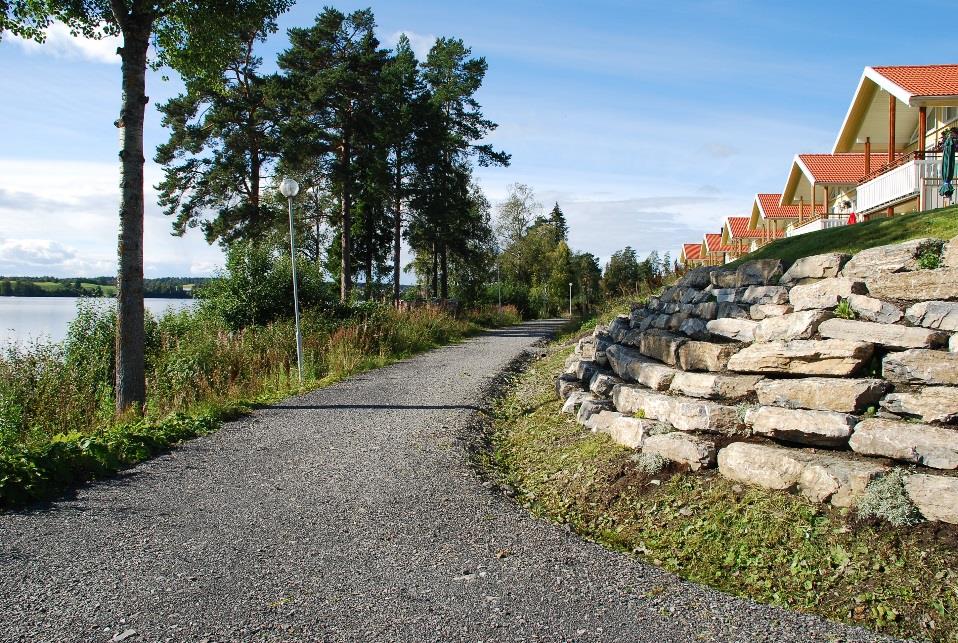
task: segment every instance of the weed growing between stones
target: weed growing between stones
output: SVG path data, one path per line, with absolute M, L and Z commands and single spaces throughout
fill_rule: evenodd
M 614 443 L 608 436 L 587 432 L 571 418 L 559 415 L 553 383 L 569 350 L 552 347 L 548 357 L 531 363 L 494 408 L 491 463 L 498 478 L 516 492 L 516 499 L 534 514 L 570 526 L 583 537 L 642 558 L 693 581 L 709 585 L 729 593 L 870 628 L 892 635 L 947 641 L 958 639 L 958 529 L 931 522 L 902 528 L 877 519 L 862 519 L 857 511 L 812 504 L 798 496 L 735 484 L 712 471 L 693 474 L 676 470 L 673 464 L 655 474 L 645 473 L 634 451 Z
M 857 316 L 848 299 L 841 299 L 834 311 L 835 316 L 842 319 L 852 320 L 856 319 Z
M 656 475 L 666 468 L 668 462 L 665 458 L 658 454 L 641 452 L 632 456 L 631 460 L 636 463 L 636 468 L 641 472 L 647 475 L 652 476 Z
M 921 516 L 917 509 L 910 501 L 904 487 L 903 476 L 899 469 L 870 482 L 866 488 L 865 492 L 856 504 L 856 511 L 862 519 L 878 518 L 898 527 L 905 527 L 921 522 Z

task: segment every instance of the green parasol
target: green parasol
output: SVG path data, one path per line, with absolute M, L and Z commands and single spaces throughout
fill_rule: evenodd
M 942 159 L 941 174 L 942 184 L 939 190 L 939 194 L 944 197 L 951 198 L 954 193 L 954 186 L 952 185 L 955 175 L 955 154 L 957 142 L 954 129 L 949 129 L 945 134 L 942 149 Z

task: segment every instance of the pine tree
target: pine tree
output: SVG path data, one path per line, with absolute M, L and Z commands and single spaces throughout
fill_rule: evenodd
M 548 221 L 555 229 L 558 240 L 568 240 L 568 226 L 564 215 L 557 201 L 549 214 Z

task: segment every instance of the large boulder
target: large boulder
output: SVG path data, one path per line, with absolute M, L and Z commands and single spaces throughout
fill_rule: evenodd
M 592 377 L 599 367 L 593 359 L 580 359 L 576 368 L 576 375 L 579 380 L 585 384 L 590 382 Z
M 748 311 L 743 307 L 735 303 L 729 302 L 725 302 L 721 303 L 718 303 L 715 318 L 717 319 L 724 318 L 749 319 Z
M 595 395 L 599 397 L 608 397 L 611 393 L 613 387 L 617 384 L 622 382 L 618 378 L 611 374 L 600 371 L 596 371 L 589 383 L 589 390 Z
M 612 398 L 615 408 L 624 414 L 645 419 L 668 422 L 671 414 L 675 398 L 649 390 L 640 386 L 623 384 L 613 387 Z
M 842 299 L 846 299 L 853 294 L 865 294 L 867 290 L 863 282 L 839 277 L 834 277 L 803 285 L 798 285 L 792 288 L 789 293 L 789 299 L 791 304 L 796 311 L 811 309 L 834 309 Z
M 627 315 L 618 315 L 611 323 L 608 330 L 610 336 L 614 342 L 621 342 L 622 340 L 629 331 L 631 327 L 631 318 Z
M 870 294 L 878 298 L 908 301 L 923 300 L 958 300 L 958 268 L 939 268 L 932 270 L 916 270 L 911 272 L 893 273 L 877 273 L 868 278 L 866 282 Z
M 611 367 L 616 374 L 624 380 L 638 382 L 654 390 L 663 390 L 667 389 L 676 370 L 649 358 L 634 350 L 621 345 L 615 344 L 606 351 Z
M 892 324 L 901 320 L 903 315 L 901 310 L 896 306 L 890 303 L 866 295 L 852 294 L 847 298 L 850 307 L 857 315 L 861 320 L 888 324 Z
M 930 301 L 923 301 L 913 305 L 906 310 L 905 315 L 906 320 L 913 325 L 945 331 L 958 331 L 958 302 Z
M 949 241 L 943 248 L 942 261 L 942 266 L 953 268 L 958 268 L 958 235 Z
M 691 317 L 684 320 L 678 329 L 680 333 L 696 340 L 708 340 L 711 336 L 707 328 L 706 320 L 696 317 Z
M 798 409 L 806 409 L 847 413 L 862 412 L 870 406 L 875 406 L 891 385 L 880 379 L 828 378 L 822 377 L 809 377 L 793 379 L 764 379 L 755 386 L 758 399 L 762 405 Z
M 668 460 L 688 466 L 690 470 L 697 471 L 703 468 L 714 467 L 716 459 L 716 449 L 714 440 L 701 436 L 678 432 L 671 432 L 647 437 L 642 446 L 643 452 L 656 454 Z
M 793 308 L 789 305 L 785 304 L 755 304 L 750 306 L 749 311 L 749 317 L 758 322 L 767 318 L 781 316 L 793 312 Z
M 958 469 L 958 430 L 921 424 L 884 419 L 871 418 L 863 420 L 856 425 L 848 444 L 854 451 L 864 455 L 885 457 L 938 469 Z
M 897 392 L 890 394 L 881 402 L 881 406 L 889 412 L 898 415 L 910 416 L 919 418 L 926 422 L 938 422 L 949 423 L 958 420 L 958 387 L 939 386 L 941 387 L 924 387 L 914 392 Z
M 579 409 L 582 403 L 585 401 L 593 398 L 592 394 L 584 390 L 580 390 L 576 391 L 573 391 L 566 399 L 560 411 L 563 414 L 577 415 Z
M 755 390 L 756 384 L 764 378 L 759 375 L 734 375 L 711 373 L 683 372 L 679 371 L 674 377 L 669 388 L 671 392 L 699 398 L 712 399 L 735 400 L 750 396 Z
M 684 371 L 700 371 L 719 372 L 725 370 L 731 356 L 740 350 L 743 345 L 734 343 L 722 344 L 698 341 L 688 341 L 680 346 L 677 353 L 678 362 L 677 366 Z
M 642 333 L 639 342 L 639 349 L 642 354 L 674 367 L 677 361 L 677 350 L 688 340 L 684 337 L 665 331 L 650 330 Z
M 922 238 L 899 243 L 872 248 L 861 251 L 852 257 L 841 271 L 841 275 L 853 279 L 864 280 L 880 272 L 893 273 L 916 270 L 918 266 L 917 258 L 919 249 L 922 245 L 934 240 Z
M 735 341 L 742 342 L 751 342 L 754 338 L 754 330 L 759 323 L 751 320 L 724 318 L 710 321 L 706 325 L 709 333 Z
M 808 499 L 815 502 L 829 501 L 833 506 L 848 507 L 863 494 L 869 482 L 888 470 L 886 466 L 791 448 L 738 442 L 729 445 L 720 451 L 717 459 L 720 473 L 731 480 L 775 490 L 797 490 Z
M 792 313 L 776 317 L 769 317 L 762 320 L 754 330 L 754 342 L 784 341 L 799 339 L 811 339 L 817 332 L 820 324 L 824 321 L 833 317 L 833 312 L 826 310 L 812 309 Z
M 576 418 L 579 423 L 590 428 L 592 427 L 591 418 L 603 411 L 614 411 L 611 400 L 599 398 L 593 395 L 583 398 L 579 406 Z
M 834 318 L 822 322 L 819 327 L 819 334 L 824 338 L 844 340 L 858 340 L 865 337 L 871 342 L 893 349 L 906 349 L 933 348 L 946 345 L 948 340 L 948 335 L 943 332 L 922 328 L 883 324 L 838 318 Z
M 782 261 L 775 259 L 748 261 L 733 269 L 727 269 L 721 268 L 713 271 L 710 275 L 712 285 L 718 288 L 737 288 L 755 285 L 763 286 L 776 283 L 781 277 L 783 270 Z
M 668 395 L 629 385 L 618 385 L 613 390 L 613 400 L 616 409 L 625 414 L 645 419 L 670 423 L 677 430 L 733 435 L 742 431 L 742 423 L 735 408 L 714 403 L 710 401 Z
M 958 478 L 921 474 L 916 474 L 905 477 L 905 488 L 910 500 L 927 520 L 944 522 L 951 524 L 958 524 Z
M 574 375 L 562 374 L 556 379 L 555 390 L 557 397 L 562 400 L 565 400 L 574 392 L 583 390 L 582 384 Z
M 801 258 L 791 265 L 781 278 L 780 283 L 784 285 L 802 284 L 812 280 L 816 280 L 838 276 L 839 272 L 846 262 L 850 259 L 850 255 L 839 253 L 824 254 Z
M 890 353 L 882 361 L 882 374 L 885 379 L 898 383 L 938 385 L 958 385 L 958 353 L 923 349 L 916 349 L 895 353 Z
M 765 304 L 784 305 L 788 303 L 788 289 L 782 286 L 749 286 L 743 292 L 739 293 L 736 303 L 740 303 L 746 305 L 760 305 Z
M 835 447 L 846 444 L 858 419 L 851 415 L 830 411 L 788 409 L 771 406 L 762 406 L 748 411 L 745 418 L 755 434 L 786 441 L 814 446 Z
M 618 412 L 604 410 L 590 419 L 593 431 L 609 435 L 613 441 L 629 448 L 637 449 L 642 447 L 643 443 L 648 436 L 665 431 L 671 430 L 663 424 L 622 414 Z
M 755 373 L 777 373 L 793 375 L 848 376 L 857 372 L 872 356 L 875 347 L 871 343 L 845 340 L 794 340 L 786 342 L 778 341 L 752 344 L 732 356 L 728 361 L 728 369 L 736 372 Z

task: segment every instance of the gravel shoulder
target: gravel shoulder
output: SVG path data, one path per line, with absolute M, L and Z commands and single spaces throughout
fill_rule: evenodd
M 539 322 L 489 333 L 281 402 L 108 480 L 87 486 L 62 501 L 0 516 L 0 640 L 107 641 L 127 631 L 128 641 L 391 640 L 761 641 L 875 641 L 875 634 L 727 596 L 583 540 L 556 526 L 535 519 L 509 499 L 489 490 L 469 464 L 464 445 L 484 390 L 516 356 L 556 329 L 560 322 Z

